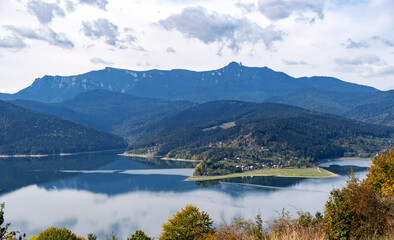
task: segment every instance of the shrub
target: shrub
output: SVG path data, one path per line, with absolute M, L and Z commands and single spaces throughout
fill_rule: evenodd
M 376 236 L 383 235 L 389 231 L 392 226 L 390 226 L 390 221 L 394 218 L 393 211 L 393 198 L 382 199 L 377 196 L 372 188 L 365 182 L 361 182 L 352 176 L 351 179 L 347 182 L 347 186 L 341 189 L 335 189 L 331 191 L 329 199 L 326 203 L 324 221 L 326 225 L 329 236 L 333 239 L 370 239 Z
M 59 228 L 51 227 L 40 233 L 39 234 L 37 237 L 38 237 L 38 240 L 84 240 L 84 238 L 76 235 L 69 230 L 65 228 Z
M 5 237 L 7 233 L 7 230 L 10 224 L 5 224 L 3 227 L 4 219 L 4 203 L 3 203 L 1 204 L 0 205 L 0 239 L 6 238 Z
M 323 225 L 323 218 L 321 213 L 317 212 L 314 217 L 310 212 L 297 211 L 297 217 L 290 216 L 289 212 L 282 210 L 280 217 L 273 220 L 273 222 L 269 224 L 270 233 L 268 235 L 266 239 L 327 239 L 327 236 L 325 232 L 322 227 Z
M 136 230 L 134 234 L 132 234 L 130 238 L 126 239 L 129 240 L 149 240 L 153 239 L 149 237 L 141 230 Z
M 374 158 L 374 159 L 367 175 L 367 182 L 374 190 L 377 194 L 386 197 L 394 197 L 394 150 L 390 149 L 386 154 L 382 154 Z
M 97 236 L 95 234 L 91 233 L 89 233 L 88 236 L 88 240 L 97 240 Z
M 215 233 L 207 238 L 207 239 L 212 240 L 251 240 L 258 239 L 253 236 L 254 234 L 253 229 L 254 231 L 254 226 L 253 222 L 249 220 L 245 220 L 241 218 L 235 218 L 231 224 L 221 224 Z
M 207 212 L 200 212 L 198 208 L 192 205 L 186 205 L 185 209 L 182 209 L 169 218 L 167 223 L 163 223 L 163 230 L 159 238 L 160 240 L 175 239 L 192 240 L 205 237 L 216 232 L 212 225 L 213 223 L 209 216 Z

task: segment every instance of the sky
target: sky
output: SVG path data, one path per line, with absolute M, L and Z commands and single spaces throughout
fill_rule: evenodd
M 371 86 L 383 90 L 394 89 L 394 0 L 172 0 L 0 0 L 0 92 L 12 93 L 29 86 L 35 79 L 48 75 L 70 76 L 108 67 L 136 70 L 163 69 L 187 69 L 201 71 L 222 68 L 232 61 L 242 62 L 245 66 L 261 67 L 266 66 L 276 71 L 284 72 L 294 77 L 311 76 L 331 76 L 346 81 Z

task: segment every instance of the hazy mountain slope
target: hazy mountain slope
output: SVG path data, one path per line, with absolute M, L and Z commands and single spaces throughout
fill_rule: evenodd
M 0 101 L 0 154 L 48 154 L 65 153 L 119 149 L 126 147 L 125 143 L 121 138 L 109 133 L 101 131 L 67 120 L 26 109 L 6 102 Z
M 261 68 L 255 67 L 246 67 L 240 64 L 233 62 L 226 67 L 216 70 L 200 72 L 181 70 L 161 71 L 163 70 L 136 71 L 108 68 L 79 75 L 66 77 L 56 76 L 47 76 L 35 80 L 33 84 L 17 93 L 9 96 L 13 99 L 26 99 L 47 102 L 60 102 L 74 97 L 83 92 L 96 89 L 102 89 L 131 94 L 138 96 L 174 100 L 186 100 L 196 102 L 204 102 L 212 100 L 229 99 L 260 102 L 270 97 L 285 95 L 302 89 L 315 88 L 323 88 L 327 90 L 349 92 L 374 92 L 379 90 L 369 87 L 345 82 L 338 79 L 328 77 L 294 78 L 282 72 L 276 72 L 266 67 Z
M 394 114 L 392 109 L 394 108 L 394 90 L 388 91 L 366 92 L 361 92 L 357 93 L 353 92 L 342 92 L 328 91 L 320 89 L 307 89 L 280 97 L 274 97 L 267 100 L 267 101 L 286 104 L 322 112 L 334 114 L 357 120 L 364 121 L 377 124 L 394 125 Z
M 366 122 L 392 126 L 394 127 L 394 99 L 390 100 L 373 104 L 365 104 L 354 108 L 349 111 L 344 113 L 344 116 L 350 118 Z
M 16 100 L 11 103 L 34 110 L 54 115 L 65 118 L 107 131 L 111 131 L 122 137 L 129 138 L 131 135 L 133 139 L 138 138 L 134 134 L 133 130 L 152 123 L 178 111 L 187 108 L 193 104 L 185 101 L 171 101 L 147 98 L 132 96 L 132 95 L 102 90 L 93 90 L 88 92 L 82 93 L 70 100 L 59 103 L 43 103 L 24 100 Z

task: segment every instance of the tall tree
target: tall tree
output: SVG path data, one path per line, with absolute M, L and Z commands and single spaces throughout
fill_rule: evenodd
M 369 170 L 367 177 L 367 182 L 374 190 L 378 194 L 383 196 L 392 197 L 394 196 L 394 150 L 392 149 L 383 154 L 375 157 Z
M 182 209 L 169 218 L 167 223 L 163 223 L 163 230 L 159 238 L 159 239 L 164 240 L 180 239 L 187 240 L 192 240 L 201 238 L 213 234 L 215 230 L 212 225 L 213 221 L 205 211 L 200 212 L 199 208 L 189 204 L 184 208 Z

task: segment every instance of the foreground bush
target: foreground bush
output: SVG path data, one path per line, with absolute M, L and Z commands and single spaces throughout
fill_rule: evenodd
M 220 225 L 215 234 L 205 239 L 211 240 L 286 240 L 313 239 L 320 240 L 324 240 L 328 239 L 327 235 L 322 227 L 323 223 L 321 214 L 317 213 L 315 217 L 309 213 L 305 213 L 301 211 L 298 212 L 298 216 L 294 218 L 287 212 L 283 211 L 279 218 L 273 220 L 273 222 L 268 224 L 267 229 L 263 229 L 263 222 L 259 213 L 254 221 L 248 220 L 244 220 L 240 218 L 235 218 L 231 224 L 224 224 Z
M 269 232 L 265 239 L 270 239 L 274 240 L 279 239 L 293 240 L 300 239 L 313 239 L 320 240 L 329 239 L 323 227 L 323 217 L 320 212 L 317 212 L 314 217 L 310 212 L 297 211 L 297 217 L 291 217 L 289 213 L 282 210 L 282 213 L 280 217 L 273 220 L 274 221 L 268 225 Z
M 2 239 L 6 236 L 7 232 L 7 231 L 9 224 L 2 225 L 4 224 L 4 203 L 1 203 L 0 206 L 0 239 Z
M 341 189 L 335 189 L 331 191 L 329 199 L 326 203 L 325 217 L 324 218 L 329 236 L 333 239 L 371 239 L 377 236 L 381 236 L 388 233 L 393 228 L 394 210 L 393 198 L 387 198 L 383 199 L 379 197 L 371 187 L 365 182 L 360 182 L 354 177 L 348 181 L 347 186 Z
M 213 222 L 209 216 L 207 212 L 200 212 L 198 208 L 192 205 L 186 205 L 185 209 L 182 209 L 169 218 L 167 223 L 163 223 L 163 230 L 159 238 L 159 239 L 164 240 L 171 240 L 178 239 L 187 240 L 202 239 L 214 233 Z
M 367 184 L 379 195 L 383 197 L 394 197 L 394 150 L 390 149 L 386 154 L 382 154 L 379 156 L 375 157 L 369 170 L 367 177 Z
M 216 232 L 212 235 L 207 237 L 206 239 L 213 240 L 245 240 L 260 239 L 255 237 L 253 232 L 254 228 L 254 224 L 252 221 L 248 220 L 244 220 L 240 218 L 235 218 L 231 224 L 224 224 L 220 225 Z
M 341 189 L 335 189 L 331 191 L 329 199 L 326 203 L 326 214 L 324 218 L 328 234 L 333 239 L 370 239 L 382 236 L 391 236 L 394 231 L 394 196 L 393 192 L 394 178 L 394 151 L 390 150 L 374 159 L 365 180 L 361 182 L 353 177 L 347 182 L 347 186 Z
M 127 240 L 151 240 L 153 239 L 149 237 L 141 230 L 136 230 L 134 234 L 132 234 L 130 238 L 127 238 Z
M 29 239 L 40 240 L 84 240 L 84 238 L 76 235 L 69 230 L 65 228 L 59 228 L 51 227 L 42 232 L 35 238 L 31 238 Z

